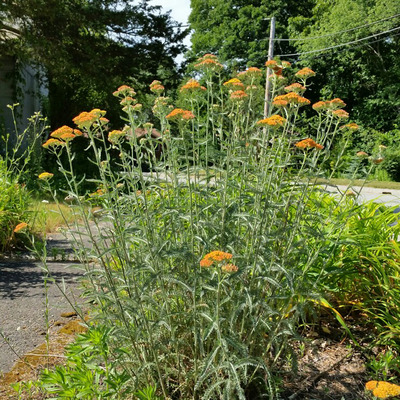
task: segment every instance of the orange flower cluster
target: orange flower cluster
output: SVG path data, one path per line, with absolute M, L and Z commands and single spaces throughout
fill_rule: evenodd
M 94 109 L 89 112 L 83 112 L 74 118 L 73 117 L 73 121 L 78 127 L 83 128 L 90 128 L 96 121 L 100 124 L 105 124 L 109 122 L 104 116 L 106 113 L 106 111 L 98 109 Z
M 248 78 L 252 79 L 261 77 L 262 76 L 262 72 L 259 68 L 253 67 L 249 67 L 248 69 L 239 73 L 238 75 L 241 79 Z
M 296 147 L 302 149 L 315 148 L 319 150 L 320 150 L 324 148 L 325 147 L 320 144 L 316 143 L 313 139 L 309 138 L 307 138 L 295 144 Z
M 173 110 L 165 117 L 169 120 L 174 121 L 188 121 L 195 118 L 195 116 L 191 111 L 185 110 L 178 108 L 177 108 Z
M 66 144 L 66 143 L 59 140 L 52 138 L 50 138 L 41 146 L 47 149 L 51 148 L 55 148 L 61 146 L 65 146 Z
M 205 54 L 204 56 L 198 59 L 198 63 L 194 65 L 195 68 L 200 70 L 207 71 L 219 71 L 223 69 L 223 65 L 218 62 L 217 56 L 210 54 Z
M 123 98 L 120 102 L 121 105 L 124 106 L 135 104 L 137 101 L 137 100 L 130 96 L 127 96 Z
M 52 138 L 59 139 L 66 142 L 73 140 L 76 136 L 81 136 L 83 135 L 81 131 L 77 129 L 74 129 L 65 125 L 49 134 Z
M 345 104 L 344 101 L 339 98 L 334 98 L 336 99 L 325 101 L 320 101 L 314 104 L 312 107 L 315 111 L 320 112 L 318 111 L 333 110 L 337 110 L 342 108 L 346 106 L 346 102 Z
M 376 397 L 380 399 L 386 399 L 390 397 L 399 396 L 400 394 L 400 386 L 395 384 L 383 381 L 368 381 L 365 386 L 366 390 L 372 391 L 372 394 Z
M 310 77 L 312 77 L 316 75 L 314 71 L 307 67 L 304 68 L 298 71 L 295 75 L 296 76 L 302 79 L 306 79 Z
M 274 99 L 272 103 L 274 106 L 279 107 L 285 107 L 289 104 L 287 100 L 281 99 Z
M 202 87 L 198 81 L 194 79 L 190 79 L 186 84 L 182 86 L 180 90 L 181 92 L 188 91 L 194 91 L 201 90 L 202 88 Z
M 244 89 L 244 85 L 238 78 L 234 78 L 229 80 L 224 83 L 223 82 L 223 86 L 225 86 L 232 89 Z
M 230 98 L 233 100 L 242 100 L 249 96 L 242 90 L 236 90 L 230 94 Z
M 300 94 L 298 93 L 303 93 L 306 89 L 306 87 L 305 87 L 299 83 L 294 83 L 284 88 L 286 92 L 294 92 Z
M 238 271 L 238 267 L 235 265 L 227 262 L 232 259 L 233 255 L 230 253 L 219 251 L 214 251 L 205 255 L 200 262 L 200 266 L 204 268 L 208 268 L 222 263 L 221 270 L 228 273 L 233 273 Z
M 341 129 L 347 129 L 354 132 L 355 130 L 356 132 L 359 128 L 359 124 L 358 126 L 356 123 L 351 123 L 341 126 Z
M 335 110 L 331 113 L 335 116 L 340 119 L 348 119 L 349 117 L 349 113 L 342 109 L 337 109 L 339 110 Z
M 113 95 L 117 97 L 124 96 L 135 96 L 136 94 L 136 93 L 132 87 L 125 85 L 121 85 L 117 90 L 113 92 Z
M 160 94 L 165 90 L 164 86 L 162 85 L 160 81 L 156 80 L 154 80 L 150 85 L 150 91 L 159 95 Z
M 16 233 L 17 233 L 25 229 L 28 225 L 27 223 L 23 222 L 19 224 L 14 228 L 13 232 Z
M 256 124 L 258 125 L 265 126 L 267 125 L 273 127 L 282 126 L 285 124 L 286 120 L 286 119 L 279 115 L 273 115 L 263 120 L 259 120 Z
M 306 98 L 299 95 L 298 93 L 294 92 L 289 92 L 288 94 L 276 96 L 274 99 L 274 102 L 278 101 L 278 104 L 281 104 L 282 107 L 284 103 L 279 103 L 279 101 L 285 101 L 289 104 L 301 106 L 309 105 L 311 103 L 310 100 L 306 99 Z
M 360 151 L 356 153 L 356 156 L 362 158 L 368 157 L 368 154 L 367 153 L 363 151 Z
M 279 62 L 279 63 L 275 60 L 270 60 L 265 63 L 265 66 L 272 69 L 275 77 L 281 77 L 283 69 L 291 67 L 291 65 L 289 62 L 285 61 Z
M 315 111 L 319 112 L 320 111 L 327 110 L 329 107 L 328 102 L 322 101 L 320 101 L 312 105 L 312 107 Z

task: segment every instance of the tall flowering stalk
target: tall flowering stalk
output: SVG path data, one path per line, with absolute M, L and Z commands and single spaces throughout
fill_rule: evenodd
M 89 279 L 87 294 L 98 304 L 96 318 L 100 323 L 114 328 L 110 345 L 119 370 L 130 377 L 123 385 L 138 389 L 154 385 L 163 398 L 203 399 L 246 398 L 246 391 L 275 398 L 273 376 L 296 333 L 296 324 L 303 315 L 306 299 L 319 298 L 316 288 L 328 256 L 327 247 L 335 248 L 337 240 L 316 230 L 316 223 L 321 217 L 315 204 L 320 197 L 313 184 L 342 121 L 346 115 L 338 98 L 313 106 L 319 119 L 318 129 L 302 136 L 296 127 L 304 108 L 311 106 L 305 92 L 314 72 L 308 69 L 297 72 L 298 81 L 290 84 L 284 78 L 286 63 L 267 64 L 273 69 L 273 97 L 270 115 L 263 119 L 261 82 L 263 71 L 253 67 L 224 82 L 219 81 L 223 66 L 214 55 L 207 54 L 195 66 L 199 72 L 198 80 L 190 79 L 180 87 L 178 105 L 173 106 L 165 95 L 162 83 L 156 80 L 149 86 L 155 97 L 152 111 L 160 124 L 150 124 L 135 97 L 134 89 L 122 85 L 115 93 L 121 103 L 127 126 L 108 131 L 104 111 L 96 109 L 79 115 L 74 121 L 87 140 L 94 155 L 93 161 L 99 168 L 99 190 L 90 198 L 78 196 L 79 184 L 75 177 L 71 142 L 78 133 L 74 128 L 62 127 L 44 145 L 56 154 L 59 165 L 68 183 L 69 191 L 81 209 L 93 198 L 101 202 L 104 212 L 103 221 L 92 224 L 82 210 L 84 225 L 74 229 L 81 260 L 86 265 Z M 90 251 L 79 243 L 86 234 L 93 243 Z M 63 164 L 62 152 L 67 154 L 67 165 Z

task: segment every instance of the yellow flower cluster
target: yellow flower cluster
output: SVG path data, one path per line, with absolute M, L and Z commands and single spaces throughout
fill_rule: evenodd
M 256 124 L 258 125 L 265 126 L 267 125 L 273 127 L 282 126 L 285 124 L 286 120 L 286 119 L 279 115 L 273 115 L 263 120 L 259 120 Z
M 44 172 L 40 174 L 39 173 L 38 179 L 43 180 L 47 180 L 53 177 L 55 175 L 53 174 L 48 172 Z
M 223 82 L 223 86 L 227 87 L 231 89 L 244 89 L 244 85 L 238 78 L 234 78 L 229 80 L 224 83 Z
M 390 397 L 399 396 L 400 394 L 400 386 L 395 384 L 383 381 L 368 381 L 365 386 L 366 390 L 372 391 L 372 394 L 376 397 L 380 399 L 386 399 Z
M 108 135 L 108 141 L 114 144 L 118 143 L 120 139 L 124 137 L 126 133 L 120 130 L 112 130 Z

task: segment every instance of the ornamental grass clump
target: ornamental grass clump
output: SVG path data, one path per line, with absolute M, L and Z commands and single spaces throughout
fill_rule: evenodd
M 78 195 L 80 183 L 74 172 L 73 153 L 70 138 L 59 143 L 46 142 L 45 147 L 55 154 L 60 170 L 65 177 L 69 195 L 82 223 L 70 227 L 77 255 L 86 269 L 86 297 L 96 306 L 91 314 L 92 324 L 113 330 L 107 337 L 107 365 L 113 364 L 112 374 L 115 393 L 131 394 L 151 386 L 162 399 L 232 399 L 277 398 L 276 371 L 282 368 L 300 319 L 304 318 L 307 301 L 319 299 L 318 282 L 331 251 L 337 245 L 328 228 L 321 230 L 318 224 L 328 218 L 311 205 L 316 201 L 314 179 L 323 173 L 321 165 L 329 158 L 329 150 L 341 123 L 330 107 L 318 111 L 316 129 L 310 129 L 307 137 L 299 136 L 296 125 L 309 101 L 303 95 L 314 73 L 304 69 L 298 76 L 301 84 L 289 87 L 279 79 L 272 79 L 275 102 L 271 107 L 271 115 L 263 116 L 263 72 L 254 67 L 223 84 L 220 74 L 224 67 L 215 56 L 207 54 L 195 66 L 199 72 L 199 81 L 190 80 L 180 88 L 176 105 L 165 95 L 161 82 L 154 81 L 151 86 L 154 96 L 153 114 L 159 120 L 155 127 L 160 135 L 152 136 L 147 113 L 134 108 L 135 89 L 122 85 L 114 94 L 122 101 L 124 129 L 108 131 L 105 111 L 95 110 L 81 114 L 73 120 L 85 137 L 98 171 L 97 183 L 101 191 L 102 220 L 89 221 L 86 211 L 90 198 Z M 276 65 L 272 71 L 281 75 L 291 65 Z M 107 378 L 92 383 L 111 391 Z M 51 180 L 43 180 L 44 184 L 51 186 Z M 145 164 L 150 172 L 142 172 Z

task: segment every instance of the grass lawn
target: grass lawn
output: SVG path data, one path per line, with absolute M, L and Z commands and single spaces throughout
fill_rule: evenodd
M 353 186 L 363 186 L 368 187 L 385 189 L 400 190 L 400 182 L 382 181 L 371 180 L 364 183 L 364 180 L 353 180 L 342 178 L 333 178 L 329 180 L 325 179 L 317 179 L 317 183 L 322 183 L 326 184 L 329 183 L 335 185 L 340 185 L 347 186 L 351 184 Z

